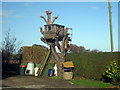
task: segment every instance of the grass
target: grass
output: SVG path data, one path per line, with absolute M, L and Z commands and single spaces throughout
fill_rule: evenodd
M 52 76 L 54 77 L 50 77 L 53 78 L 58 79 L 62 79 L 62 77 L 56 76 Z
M 113 85 L 109 83 L 105 83 L 100 81 L 86 80 L 81 79 L 79 80 L 71 80 L 72 83 L 85 86 L 91 87 L 102 88 L 107 88 L 105 87 L 109 88 L 113 86 Z

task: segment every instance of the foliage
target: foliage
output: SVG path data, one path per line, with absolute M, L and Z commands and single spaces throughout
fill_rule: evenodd
M 26 46 L 22 47 L 22 63 L 27 63 L 31 61 L 37 64 L 42 64 L 44 61 L 48 53 L 48 48 L 41 45 L 33 44 L 35 45 L 30 46 Z M 52 64 L 56 63 L 55 62 L 55 60 L 52 53 L 49 58 L 49 62 L 47 63 Z
M 14 58 L 12 57 L 15 56 L 14 53 L 15 55 L 19 47 L 19 45 L 22 43 L 18 42 L 17 43 L 17 38 L 15 37 L 11 37 L 10 29 L 7 29 L 9 30 L 5 33 L 5 37 L 2 44 L 2 60 L 7 60 L 7 61 Z
M 37 64 L 42 64 L 44 61 L 47 55 L 48 51 L 48 49 L 43 46 L 39 45 L 34 45 L 32 46 L 26 46 L 22 47 L 22 63 L 27 63 L 31 61 L 32 61 Z
M 66 59 L 66 61 L 73 61 L 74 67 L 75 67 L 73 73 L 74 71 L 74 76 L 80 77 L 78 76 L 84 77 L 89 79 L 100 80 L 101 80 L 102 76 L 103 71 L 104 73 L 105 67 L 105 66 L 110 64 L 110 63 L 114 58 L 117 62 L 118 58 L 118 57 L 120 53 L 114 52 L 115 53 L 105 52 L 94 53 L 90 52 L 91 53 L 80 53 L 82 54 L 78 53 L 68 53 Z
M 58 76 L 52 76 L 54 77 L 50 77 L 53 78 L 58 79 L 62 79 L 62 77 Z
M 69 51 L 69 52 L 74 53 L 83 53 L 96 52 L 101 52 L 96 49 L 93 50 L 85 49 L 86 48 L 82 46 L 78 46 L 74 44 L 70 44 Z
M 84 86 L 92 87 L 103 88 L 107 88 L 105 87 L 110 88 L 112 85 L 113 87 L 113 85 L 109 83 L 105 83 L 100 81 L 86 80 L 81 79 L 79 80 L 71 80 L 72 83 Z
M 19 74 L 19 68 L 20 58 L 20 54 L 18 53 L 19 47 L 19 46 L 21 43 L 22 42 L 18 42 L 16 37 L 11 36 L 10 29 L 8 29 L 8 30 L 5 34 L 5 38 L 4 38 L 2 43 L 2 47 L 0 48 L 2 53 L 2 73 L 5 73 L 7 71 L 11 72 L 9 71 L 16 72 L 16 74 Z
M 113 82 L 115 85 L 120 79 L 120 73 L 119 68 L 116 61 L 113 61 L 113 63 L 112 61 L 110 65 L 106 67 L 106 69 L 103 74 L 103 80 L 109 82 Z

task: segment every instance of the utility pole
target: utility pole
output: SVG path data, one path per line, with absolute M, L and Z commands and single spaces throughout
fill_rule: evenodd
M 111 9 L 111 5 L 110 0 L 108 0 L 109 8 L 109 17 L 110 27 L 110 31 L 111 43 L 111 52 L 113 52 L 113 41 L 112 28 L 112 22 Z

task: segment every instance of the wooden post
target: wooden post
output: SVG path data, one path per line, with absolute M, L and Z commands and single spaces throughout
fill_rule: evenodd
M 113 52 L 113 41 L 112 28 L 112 22 L 111 9 L 111 5 L 110 0 L 108 0 L 109 8 L 109 18 L 110 26 L 110 30 L 111 42 L 111 52 Z

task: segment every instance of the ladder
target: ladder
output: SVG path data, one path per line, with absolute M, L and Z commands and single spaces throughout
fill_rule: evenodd
M 38 73 L 39 76 L 41 76 L 46 64 L 51 54 L 51 49 L 49 49 L 49 51 L 45 59 L 45 60 L 39 69 L 37 73 Z

